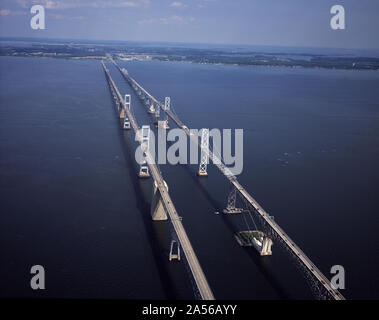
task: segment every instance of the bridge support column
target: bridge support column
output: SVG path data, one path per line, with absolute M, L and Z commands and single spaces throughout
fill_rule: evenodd
M 209 161 L 209 159 L 207 151 L 209 151 L 209 129 L 202 129 L 201 144 L 201 159 L 198 172 L 198 176 L 208 176 L 207 169 L 207 165 Z
M 181 257 L 180 256 L 180 246 L 178 241 L 174 240 L 171 241 L 169 257 L 169 261 L 173 261 L 171 260 L 175 259 L 179 261 L 180 261 Z
M 124 101 L 125 99 L 125 105 L 130 111 L 131 109 L 131 95 L 129 94 L 125 94 Z
M 149 150 L 150 138 L 150 127 L 147 125 L 143 125 L 141 129 L 142 141 L 141 147 L 145 154 L 146 149 L 147 150 Z M 139 178 L 148 178 L 150 177 L 149 168 L 145 159 L 144 159 L 143 163 L 140 164 Z
M 167 220 L 167 215 L 162 201 L 160 192 L 158 188 L 157 182 L 154 180 L 153 186 L 153 190 L 151 206 L 151 214 L 152 218 L 154 221 Z M 164 184 L 168 191 L 168 187 L 166 182 L 164 180 Z
M 124 120 L 123 129 L 128 130 L 132 129 L 131 128 L 130 122 L 129 118 L 125 115 L 125 111 L 123 109 L 124 113 Z M 131 107 L 131 95 L 127 94 L 125 94 L 125 99 L 124 97 L 125 103 L 125 107 L 129 109 L 130 111 Z
M 241 208 L 237 208 L 236 205 L 236 192 L 237 192 L 236 188 L 232 185 L 231 186 L 231 190 L 228 196 L 226 209 L 223 210 L 223 213 L 226 214 L 238 214 L 243 212 L 243 209 Z
M 170 97 L 165 97 L 165 109 L 166 111 L 170 110 Z
M 131 128 L 129 118 L 125 117 L 124 120 L 123 129 L 128 130 L 132 129 Z
M 158 118 L 160 117 L 160 107 L 157 103 L 155 110 L 155 117 Z
M 125 117 L 125 112 L 124 108 L 122 108 L 120 113 L 120 117 L 119 115 L 120 119 L 124 119 Z
M 166 111 L 170 111 L 170 107 L 171 101 L 170 97 L 165 97 L 165 101 L 164 110 Z M 167 131 L 170 127 L 169 126 L 168 116 L 166 112 L 166 119 L 164 120 L 165 122 L 165 129 L 167 129 Z
M 158 120 L 157 123 L 157 128 L 162 128 L 160 129 L 168 130 L 169 128 L 169 127 L 166 121 L 164 120 Z
M 271 246 L 273 245 L 273 241 L 269 238 L 266 236 L 265 236 L 263 241 L 262 248 L 260 254 L 262 256 L 268 255 L 272 255 Z

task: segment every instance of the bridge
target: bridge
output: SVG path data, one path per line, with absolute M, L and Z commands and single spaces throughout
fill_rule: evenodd
M 165 112 L 168 117 L 172 119 L 175 124 L 185 132 L 189 139 L 198 145 L 202 152 L 206 154 L 230 183 L 233 189 L 232 191 L 238 194 L 241 198 L 260 221 L 266 233 L 272 238 L 278 241 L 296 262 L 303 272 L 310 285 L 313 292 L 318 298 L 323 299 L 345 300 L 344 296 L 336 289 L 334 289 L 328 279 L 315 265 L 300 248 L 259 204 L 238 181 L 238 179 L 232 173 L 215 154 L 211 149 L 208 144 L 204 145 L 203 141 L 197 136 L 192 135 L 188 128 L 167 106 L 167 104 L 163 104 L 151 94 L 134 79 L 130 75 L 126 69 L 121 69 L 111 57 L 110 60 L 121 73 L 124 78 L 144 101 L 148 101 Z
M 148 148 L 145 146 L 143 148 L 145 155 L 147 164 L 153 177 L 154 184 L 159 191 L 159 199 L 156 204 L 156 208 L 152 208 L 152 210 L 157 215 L 165 213 L 155 211 L 159 209 L 160 202 L 164 207 L 164 211 L 168 214 L 176 235 L 184 254 L 194 280 L 201 299 L 206 300 L 214 300 L 213 294 L 202 269 L 182 223 L 180 217 L 168 192 L 168 188 Z M 113 80 L 108 69 L 102 60 L 102 65 L 104 70 L 110 87 L 118 103 L 122 105 L 121 111 L 124 111 L 128 117 L 131 125 L 136 135 L 136 139 L 142 147 L 145 143 L 144 137 L 135 119 Z

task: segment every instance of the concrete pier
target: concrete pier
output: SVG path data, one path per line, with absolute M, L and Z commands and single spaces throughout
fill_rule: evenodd
M 261 250 L 260 255 L 263 256 L 268 255 L 272 255 L 271 246 L 273 245 L 273 241 L 269 238 L 266 236 L 263 241 L 262 249 Z
M 153 186 L 153 190 L 151 208 L 151 215 L 153 220 L 168 220 L 167 215 L 164 207 L 163 204 L 160 192 L 158 188 L 157 182 L 154 180 Z M 166 182 L 164 180 L 164 185 L 168 191 L 168 187 Z
M 208 175 L 209 174 L 205 171 L 200 171 L 200 169 L 197 173 L 198 176 L 203 177 L 207 177 Z
M 150 176 L 149 169 L 147 165 L 141 165 L 140 168 L 140 172 L 139 170 L 138 176 L 139 178 L 144 179 L 150 178 Z
M 176 240 L 172 240 L 171 243 L 169 257 L 169 261 L 173 261 L 171 260 L 175 259 L 179 261 L 180 261 L 180 248 L 179 244 Z
M 124 108 L 122 108 L 120 114 L 120 119 L 124 119 L 125 117 L 125 112 Z
M 128 118 L 126 116 L 124 119 L 123 129 L 125 130 L 129 130 L 131 129 L 130 124 L 130 122 Z

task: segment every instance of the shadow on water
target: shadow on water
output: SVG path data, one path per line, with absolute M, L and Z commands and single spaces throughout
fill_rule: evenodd
M 279 280 L 274 275 L 269 273 L 268 265 L 266 259 L 270 259 L 270 257 L 261 257 L 255 250 L 250 247 L 245 247 L 244 250 L 252 261 L 254 262 L 261 272 L 263 276 L 275 291 L 278 295 L 280 300 L 287 300 L 291 299 L 290 295 L 281 284 Z

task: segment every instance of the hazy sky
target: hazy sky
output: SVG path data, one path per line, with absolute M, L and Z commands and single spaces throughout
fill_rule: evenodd
M 178 1 L 164 0 L 0 0 L 0 36 L 66 38 L 112 40 L 160 41 L 266 45 L 333 47 L 348 48 L 379 48 L 379 0 L 209 0 L 182 0 Z M 33 4 L 42 4 L 46 10 L 46 30 L 32 30 L 30 26 L 31 13 L 30 9 Z M 330 26 L 331 7 L 336 4 L 344 5 L 346 17 L 346 30 L 332 30 Z

